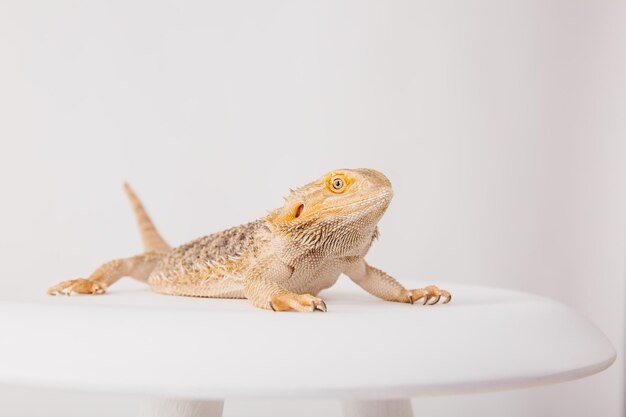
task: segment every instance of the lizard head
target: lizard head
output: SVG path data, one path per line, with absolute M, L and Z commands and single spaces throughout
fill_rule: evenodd
M 381 173 L 372 169 L 340 169 L 329 172 L 319 179 L 291 192 L 285 199 L 285 205 L 271 212 L 265 219 L 271 230 L 298 240 L 302 243 L 315 243 L 326 233 L 341 230 L 347 233 L 352 232 L 364 236 L 373 234 L 377 223 L 385 212 L 393 195 L 390 181 Z

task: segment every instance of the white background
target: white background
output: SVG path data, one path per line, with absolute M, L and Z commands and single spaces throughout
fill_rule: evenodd
M 513 288 L 547 295 L 571 306 L 597 323 L 618 349 L 618 361 L 602 374 L 562 385 L 512 392 L 416 400 L 417 415 L 534 416 L 623 416 L 624 361 L 626 126 L 626 3 L 617 1 L 580 2 L 564 1 L 249 1 L 69 1 L 1 0 L 0 13 L 0 298 L 41 291 L 60 280 L 86 274 L 103 261 L 140 252 L 138 233 L 120 187 L 123 179 L 133 183 L 165 237 L 174 245 L 258 217 L 278 205 L 289 187 L 296 187 L 338 167 L 375 167 L 388 175 L 397 195 L 381 225 L 381 237 L 368 259 L 402 280 L 416 278 Z M 15 416 L 134 416 L 138 398 L 0 386 L 0 414 Z M 340 407 L 333 402 L 233 402 L 226 405 L 226 416 L 339 415 Z

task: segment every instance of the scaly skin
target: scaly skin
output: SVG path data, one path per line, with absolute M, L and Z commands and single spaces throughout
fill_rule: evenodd
M 333 285 L 343 273 L 372 295 L 388 301 L 412 303 L 422 299 L 424 304 L 436 304 L 443 296 L 445 304 L 451 300 L 451 294 L 434 286 L 410 290 L 406 289 L 396 280 L 382 271 L 367 264 L 364 258 L 378 234 L 377 224 L 389 205 L 393 194 L 390 181 L 381 173 L 371 169 L 343 169 L 328 173 L 320 179 L 290 193 L 285 199 L 285 204 L 262 219 L 201 238 L 173 249 L 160 237 L 139 200 L 127 184 L 126 191 L 135 211 L 146 253 L 129 258 L 111 261 L 98 268 L 89 278 L 65 281 L 49 289 L 48 294 L 100 294 L 124 275 L 147 283 L 156 292 L 173 295 L 226 298 L 248 298 L 256 307 L 278 311 L 326 311 L 326 305 L 316 294 Z

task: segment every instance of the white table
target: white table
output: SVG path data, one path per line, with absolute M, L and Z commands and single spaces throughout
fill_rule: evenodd
M 156 294 L 134 282 L 121 282 L 103 296 L 47 297 L 43 291 L 27 300 L 0 303 L 0 383 L 94 391 L 131 393 L 147 397 L 142 410 L 142 416 L 210 417 L 221 416 L 224 398 L 335 398 L 343 401 L 347 416 L 412 416 L 409 397 L 500 390 L 562 382 L 591 375 L 610 366 L 616 355 L 611 343 L 594 325 L 569 308 L 544 297 L 499 289 L 440 284 L 453 293 L 453 301 L 447 305 L 426 306 L 389 303 L 374 298 L 345 281 L 321 294 L 328 306 L 328 313 L 275 313 L 254 308 L 246 301 L 175 297 Z

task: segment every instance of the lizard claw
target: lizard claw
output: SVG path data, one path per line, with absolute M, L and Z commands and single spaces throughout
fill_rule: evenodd
M 438 287 L 432 285 L 421 289 L 416 289 L 408 291 L 408 302 L 412 304 L 416 303 L 420 299 L 424 298 L 423 305 L 432 305 L 437 304 L 443 297 L 444 299 L 443 304 L 447 304 L 451 299 L 451 294 L 447 291 L 438 288 Z
M 318 310 L 323 312 L 327 312 L 327 307 L 324 301 L 323 300 L 319 300 L 321 301 L 320 304 L 316 304 L 315 306 L 315 310 Z
M 441 296 L 439 293 L 438 295 L 432 296 L 427 299 L 427 301 L 433 300 L 435 300 L 427 304 L 432 305 L 433 305 L 440 301 Z
M 273 305 L 271 301 L 268 302 L 268 303 L 271 310 L 275 312 L 276 312 L 276 310 Z
M 412 305 L 421 299 L 426 297 L 426 293 L 421 293 L 423 294 L 418 293 L 414 296 L 413 294 L 409 293 L 408 298 L 409 296 L 409 301 Z M 415 291 L 419 291 L 417 290 L 412 290 Z

